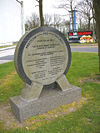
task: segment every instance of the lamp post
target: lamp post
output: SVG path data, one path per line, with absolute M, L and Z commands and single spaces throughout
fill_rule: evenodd
M 21 6 L 21 27 L 22 35 L 25 33 L 24 22 L 23 9 L 23 1 L 16 0 Z

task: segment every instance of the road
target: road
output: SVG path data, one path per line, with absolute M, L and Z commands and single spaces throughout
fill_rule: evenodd
M 4 48 L 0 49 L 0 64 L 7 62 L 13 61 L 14 59 L 15 46 L 8 48 Z M 77 46 L 71 46 L 71 51 L 74 52 L 98 52 L 98 50 L 97 46 L 79 46 L 81 47 Z
M 76 46 L 73 47 L 72 45 L 71 50 L 73 52 L 98 52 L 98 48 L 95 46 L 83 46 L 81 47 L 78 46 L 74 47 Z
M 0 64 L 7 62 L 9 62 L 13 60 L 14 58 L 15 46 L 12 47 L 10 48 L 11 47 L 7 48 L 1 48 L 0 51 Z

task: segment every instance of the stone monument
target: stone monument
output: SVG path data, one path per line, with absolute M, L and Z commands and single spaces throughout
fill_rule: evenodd
M 28 33 L 25 34 L 20 40 L 16 48 L 15 53 L 15 58 L 14 60 L 16 69 L 18 73 L 21 78 L 25 83 L 25 85 L 20 96 L 16 96 L 12 98 L 10 98 L 11 109 L 13 113 L 20 122 L 21 122 L 30 117 L 37 114 L 42 114 L 63 104 L 68 104 L 81 98 L 81 88 L 71 85 L 68 81 L 65 75 L 66 75 L 70 66 L 71 60 L 71 52 L 70 47 L 66 39 L 62 33 L 55 29 L 50 27 L 39 27 L 39 28 L 32 30 Z

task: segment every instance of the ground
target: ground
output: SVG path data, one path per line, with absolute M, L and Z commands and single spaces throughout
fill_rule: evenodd
M 62 106 L 47 113 L 40 115 L 34 116 L 22 123 L 19 123 L 14 117 L 11 112 L 9 104 L 9 98 L 15 96 L 15 95 L 19 95 L 23 87 L 23 82 L 18 76 L 15 70 L 13 62 L 0 65 L 0 117 L 0 133 L 48 133 L 79 133 L 99 133 L 100 129 L 99 122 L 100 124 L 100 74 L 98 71 L 98 55 L 95 53 L 73 53 L 72 56 L 72 60 L 71 67 L 67 75 L 66 75 L 70 83 L 74 85 L 78 86 L 82 88 L 82 99 L 76 103 L 76 102 L 71 103 L 73 104 L 66 105 L 62 105 Z

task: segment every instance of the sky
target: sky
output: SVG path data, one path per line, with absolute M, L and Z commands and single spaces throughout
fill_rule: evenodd
M 69 16 L 68 15 L 67 11 L 64 9 L 60 9 L 56 8 L 61 2 L 63 0 L 43 0 L 43 14 L 48 14 L 53 15 L 54 14 L 58 14 L 67 19 L 68 19 Z M 38 4 L 39 3 L 35 1 L 37 0 L 23 0 L 24 4 L 24 15 L 25 19 L 30 16 L 31 16 L 32 13 L 35 13 L 39 14 L 39 7 L 37 6 Z

